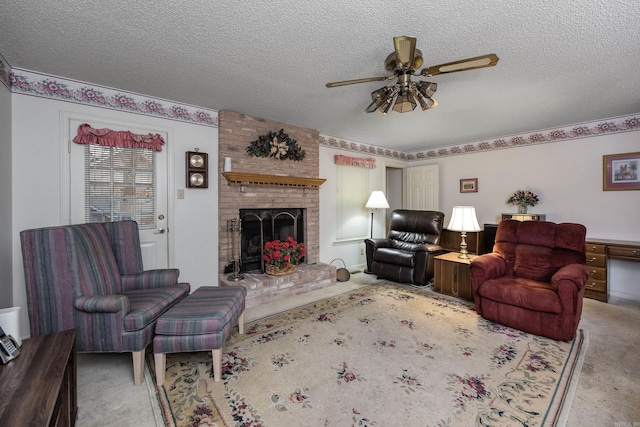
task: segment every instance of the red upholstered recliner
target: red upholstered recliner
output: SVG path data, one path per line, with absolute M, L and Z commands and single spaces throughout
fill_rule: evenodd
M 530 333 L 558 340 L 571 341 L 574 337 L 581 317 L 583 298 L 588 273 L 585 265 L 585 243 L 586 229 L 583 225 L 570 223 L 557 224 L 544 221 L 527 221 L 503 220 L 498 226 L 493 252 L 474 258 L 470 265 L 474 301 L 477 313 L 486 319 Z

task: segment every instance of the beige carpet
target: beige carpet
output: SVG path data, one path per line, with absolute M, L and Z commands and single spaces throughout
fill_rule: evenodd
M 383 283 L 370 286 L 249 323 L 246 336 L 232 335 L 227 344 L 223 361 L 223 382 L 213 383 L 210 352 L 168 355 L 166 382 L 158 392 L 167 425 L 282 426 L 356 425 L 361 426 L 417 425 L 426 426 L 511 425 L 564 425 L 586 346 L 586 335 L 581 332 L 572 343 L 559 342 L 531 335 L 489 322 L 477 316 L 471 305 L 456 299 L 440 297 L 426 290 Z

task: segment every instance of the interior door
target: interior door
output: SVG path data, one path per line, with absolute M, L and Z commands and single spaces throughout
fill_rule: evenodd
M 91 221 L 112 221 L 122 219 L 134 219 L 138 222 L 144 270 L 167 268 L 169 264 L 169 245 L 167 231 L 168 217 L 168 175 L 167 171 L 168 159 L 166 147 L 160 152 L 132 153 L 138 164 L 153 157 L 153 168 L 146 164 L 129 172 L 127 160 L 124 168 L 117 164 L 110 166 L 113 171 L 111 178 L 113 190 L 105 199 L 110 199 L 102 203 L 91 203 L 88 208 L 86 202 L 87 186 L 87 151 L 89 146 L 70 142 L 69 147 L 69 183 L 70 223 L 83 223 Z M 92 120 L 89 124 L 95 128 L 108 128 L 114 130 L 128 130 L 136 134 L 159 133 L 167 141 L 167 134 L 150 129 L 145 129 L 128 125 L 108 122 L 99 122 Z M 79 125 L 86 121 L 69 119 L 69 142 L 74 137 Z M 146 181 L 152 175 L 156 190 L 139 198 L 141 191 L 145 191 Z M 115 191 L 116 187 L 122 187 L 123 183 L 132 183 L 131 197 L 126 189 Z M 90 158 L 95 160 L 96 154 L 90 154 Z M 90 200 L 95 201 L 95 194 Z M 102 171 L 110 169 L 106 167 Z M 109 155 L 105 153 L 105 158 Z
M 420 210 L 439 210 L 439 169 L 438 165 L 423 166 L 405 168 L 403 173 L 404 183 L 403 205 L 405 209 Z

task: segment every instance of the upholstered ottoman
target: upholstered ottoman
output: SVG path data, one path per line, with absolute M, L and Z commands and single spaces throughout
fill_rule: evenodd
M 200 287 L 166 312 L 157 320 L 153 345 L 157 384 L 161 386 L 164 382 L 166 363 L 166 353 L 205 351 L 212 350 L 214 381 L 221 381 L 222 353 L 222 348 L 237 321 L 240 334 L 244 333 L 244 317 L 246 288 L 242 286 L 225 286 L 223 287 Z

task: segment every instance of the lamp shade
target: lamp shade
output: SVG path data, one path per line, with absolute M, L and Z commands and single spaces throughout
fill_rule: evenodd
M 370 208 L 374 209 L 379 208 L 389 208 L 389 205 L 383 192 L 381 191 L 373 191 L 370 196 L 366 204 L 366 208 Z
M 481 230 L 476 217 L 475 207 L 471 206 L 453 206 L 452 216 L 447 229 L 451 231 L 468 232 Z

